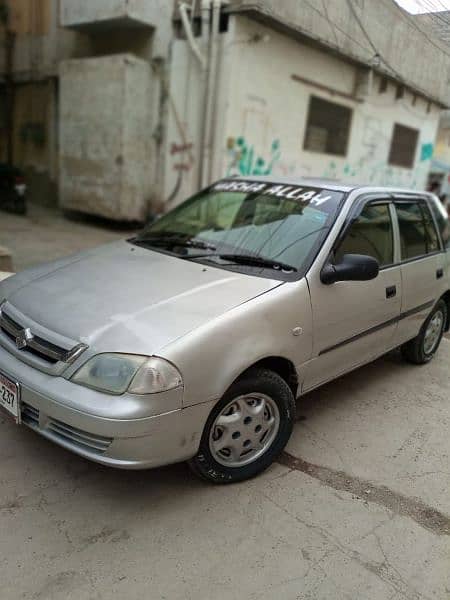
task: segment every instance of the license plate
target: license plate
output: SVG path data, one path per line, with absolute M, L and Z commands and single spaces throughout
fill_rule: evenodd
M 19 385 L 11 380 L 1 373 L 0 374 L 0 408 L 2 408 L 13 417 L 18 425 L 20 422 L 20 400 Z

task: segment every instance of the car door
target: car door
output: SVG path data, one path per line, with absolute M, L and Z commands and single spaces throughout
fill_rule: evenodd
M 443 250 L 442 260 L 444 264 L 444 271 L 445 273 L 441 291 L 445 292 L 450 289 L 450 219 L 446 208 L 436 196 L 429 194 L 431 195 L 427 195 L 427 201 L 433 215 L 435 223 L 439 232 Z
M 307 276 L 311 299 L 313 319 L 313 357 L 305 371 L 304 390 L 311 389 L 383 353 L 392 347 L 397 327 L 401 301 L 401 278 L 398 263 L 398 240 L 393 220 L 395 215 L 391 197 L 369 196 L 356 201 L 354 212 L 344 232 L 336 241 L 331 254 L 333 260 L 338 263 L 344 254 L 360 254 L 372 256 L 380 262 L 380 273 L 375 279 L 368 281 L 343 281 L 328 285 L 321 283 L 320 274 L 323 264 L 315 263 Z
M 398 221 L 402 285 L 403 294 L 402 298 L 401 315 L 395 341 L 400 344 L 415 337 L 435 302 L 447 290 L 446 273 L 446 262 L 445 249 L 429 206 L 425 197 L 407 195 L 403 196 L 396 195 L 393 200 Z

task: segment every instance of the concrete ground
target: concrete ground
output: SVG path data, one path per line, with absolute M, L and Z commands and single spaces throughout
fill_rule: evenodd
M 62 213 L 50 208 L 30 204 L 27 216 L 20 216 L 0 211 L 0 245 L 5 246 L 12 252 L 14 270 L 19 271 L 31 266 L 101 244 L 129 236 L 134 231 L 130 227 L 114 225 L 110 222 L 97 219 L 89 219 L 74 215 L 71 219 L 66 218 Z
M 295 600 L 442 600 L 450 598 L 450 342 L 444 338 L 438 355 L 431 364 L 421 367 L 404 364 L 395 352 L 304 397 L 298 404 L 298 420 L 287 450 L 265 474 L 249 482 L 218 488 L 195 479 L 184 464 L 145 472 L 115 471 L 80 459 L 0 415 L 0 598 L 7 600 L 103 600 L 116 598 L 163 600 Z M 51 217 L 42 220 L 55 253 L 79 245 L 104 241 L 105 230 L 78 233 L 58 246 Z M 52 253 L 39 236 L 39 222 L 21 230 L 29 249 L 37 246 L 34 257 Z M 5 228 L 3 219 L 0 225 L 0 240 L 16 249 L 16 244 L 3 240 Z M 17 254 L 19 266 L 29 262 L 25 254 Z M 57 221 L 64 232 L 73 226 Z

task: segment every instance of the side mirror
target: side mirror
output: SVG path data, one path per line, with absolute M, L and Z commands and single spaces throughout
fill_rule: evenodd
M 320 276 L 321 282 L 327 285 L 335 283 L 339 281 L 365 281 L 375 279 L 379 272 L 379 262 L 374 258 L 366 255 L 350 254 L 345 254 L 342 258 L 341 262 L 337 264 L 333 264 L 329 262 L 323 267 Z

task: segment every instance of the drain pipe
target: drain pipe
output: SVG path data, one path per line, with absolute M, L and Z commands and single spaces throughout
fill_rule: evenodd
M 202 157 L 203 151 L 203 143 L 205 132 L 205 122 L 204 118 L 206 107 L 208 72 L 209 50 L 209 28 L 210 18 L 211 0 L 201 0 L 201 41 L 202 51 L 199 47 L 194 37 L 192 30 L 192 24 L 188 17 L 187 13 L 190 8 L 183 2 L 179 4 L 180 15 L 187 40 L 194 55 L 197 59 L 201 68 L 200 77 L 200 98 L 198 139 L 198 158 L 197 181 L 196 185 L 197 189 L 201 189 L 203 177 L 203 161 Z
M 217 73 L 219 32 L 220 20 L 221 0 L 212 0 L 212 25 L 211 32 L 208 71 L 205 106 L 205 128 L 203 142 L 203 149 L 202 187 L 205 187 L 211 183 L 212 179 L 212 158 L 215 135 L 215 118 Z
M 200 84 L 202 101 L 200 105 L 199 124 L 199 165 L 197 179 L 197 186 L 199 190 L 209 184 L 211 173 L 211 153 L 214 133 L 212 125 L 215 93 L 215 81 L 217 66 L 217 41 L 219 29 L 221 0 L 201 0 L 201 35 L 202 41 L 200 49 L 193 35 L 191 23 L 188 17 L 189 7 L 184 3 L 180 3 L 179 8 L 181 19 L 188 43 L 193 53 L 196 57 L 201 67 Z M 212 35 L 210 35 L 211 11 L 212 13 Z
M 209 133 L 207 117 L 208 103 L 208 98 L 210 93 L 209 84 L 210 79 L 209 76 L 211 64 L 210 23 L 212 0 L 201 0 L 201 21 L 202 43 L 207 58 L 205 67 L 202 72 L 201 79 L 201 88 L 203 95 L 202 101 L 200 106 L 199 123 L 200 123 L 198 152 L 199 166 L 197 176 L 197 185 L 198 189 L 203 189 L 207 174 L 205 160 L 205 153 L 206 137 Z

